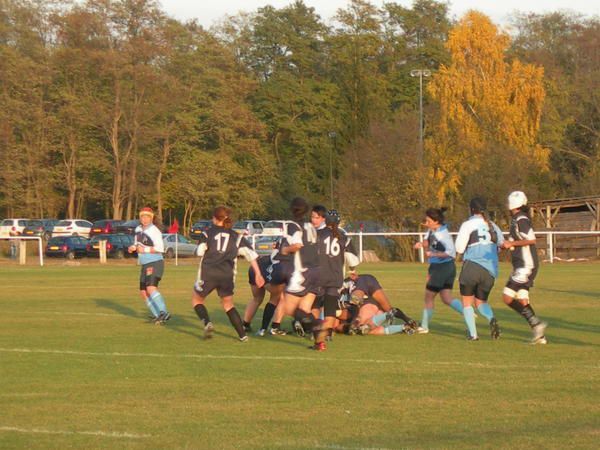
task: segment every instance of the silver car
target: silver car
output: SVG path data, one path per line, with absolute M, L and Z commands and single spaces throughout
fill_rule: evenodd
M 165 258 L 174 258 L 177 252 L 177 257 L 187 257 L 196 255 L 197 245 L 189 240 L 185 237 L 179 234 L 163 234 L 164 252 Z

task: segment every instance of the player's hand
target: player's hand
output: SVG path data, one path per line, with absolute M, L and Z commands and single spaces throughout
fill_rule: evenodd
M 265 281 L 262 275 L 259 271 L 255 276 L 255 281 L 256 285 L 258 288 L 262 288 L 265 284 Z
M 423 248 L 423 244 L 422 242 L 418 242 L 414 244 L 414 249 L 419 249 Z
M 136 246 L 134 245 L 132 245 L 128 247 L 128 252 L 131 253 L 132 253 L 136 251 Z
M 143 253 L 144 253 L 144 247 L 141 245 L 137 245 L 137 252 L 138 254 Z
M 428 250 L 428 251 L 425 252 L 425 256 L 429 258 L 435 255 L 433 254 L 434 252 Z

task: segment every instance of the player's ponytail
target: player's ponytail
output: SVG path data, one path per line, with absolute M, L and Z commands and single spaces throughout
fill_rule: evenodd
M 290 210 L 294 221 L 299 222 L 303 222 L 309 209 L 309 205 L 304 199 L 300 197 L 296 197 L 291 201 L 290 206 Z
M 219 206 L 214 209 L 213 213 L 213 217 L 215 217 L 218 221 L 223 223 L 223 227 L 226 229 L 231 229 L 233 225 L 232 209 L 225 206 Z
M 488 227 L 490 236 L 492 242 L 496 244 L 498 241 L 498 236 L 494 226 L 489 219 L 486 212 L 487 204 L 486 200 L 481 197 L 476 197 L 471 200 L 469 205 L 470 209 L 472 215 L 477 214 L 481 215 Z
M 340 216 L 337 211 L 337 210 L 333 209 L 328 211 L 325 217 L 326 221 L 326 226 L 330 228 L 335 239 L 339 239 L 340 237 L 339 228 L 339 224 L 341 220 Z

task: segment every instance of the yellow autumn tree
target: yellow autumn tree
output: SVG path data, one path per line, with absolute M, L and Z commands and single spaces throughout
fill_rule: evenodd
M 538 144 L 537 137 L 545 92 L 543 86 L 543 68 L 528 64 L 523 64 L 517 60 L 507 61 L 506 53 L 510 43 L 509 36 L 497 28 L 488 17 L 479 12 L 469 11 L 452 30 L 446 45 L 451 54 L 450 66 L 442 66 L 428 87 L 430 95 L 439 105 L 439 117 L 431 130 L 427 145 L 429 178 L 437 187 L 438 202 L 442 203 L 452 194 L 457 193 L 466 176 L 479 170 L 483 161 L 494 152 L 506 152 L 506 159 L 519 159 L 535 170 L 546 170 L 549 152 Z

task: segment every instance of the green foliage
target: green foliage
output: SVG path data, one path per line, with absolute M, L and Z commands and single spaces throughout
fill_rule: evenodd
M 155 0 L 4 0 L 0 2 L 0 150 L 0 216 L 35 216 L 132 217 L 139 206 L 148 205 L 188 222 L 209 212 L 215 201 L 233 205 L 240 216 L 266 218 L 285 215 L 289 199 L 300 194 L 312 201 L 338 207 L 350 218 L 375 220 L 394 227 L 414 227 L 423 208 L 447 201 L 454 214 L 462 214 L 456 205 L 485 185 L 485 194 L 501 203 L 508 188 L 526 189 L 531 198 L 587 194 L 600 190 L 599 116 L 597 39 L 598 19 L 560 13 L 516 17 L 513 36 L 503 35 L 492 46 L 506 65 L 485 73 L 494 82 L 477 80 L 476 57 L 457 64 L 451 58 L 448 37 L 459 29 L 449 16 L 448 4 L 431 0 L 415 0 L 411 6 L 390 2 L 379 8 L 367 0 L 352 0 L 328 23 L 301 0 L 280 8 L 267 6 L 229 18 L 210 30 L 167 17 Z M 412 69 L 429 69 L 432 74 L 424 86 L 439 86 L 450 66 L 453 80 L 473 80 L 460 91 L 478 99 L 479 122 L 465 113 L 462 122 L 468 139 L 462 139 L 457 121 L 448 120 L 448 111 L 467 111 L 470 104 L 458 91 L 423 91 L 425 136 L 429 151 L 424 166 L 417 171 L 419 80 L 410 76 Z M 468 146 L 478 149 L 478 170 L 461 173 Z M 511 171 L 505 170 L 506 157 L 516 149 L 529 161 Z M 549 149 L 548 171 L 525 170 L 545 158 Z M 488 19 L 482 16 L 475 28 L 496 30 Z

